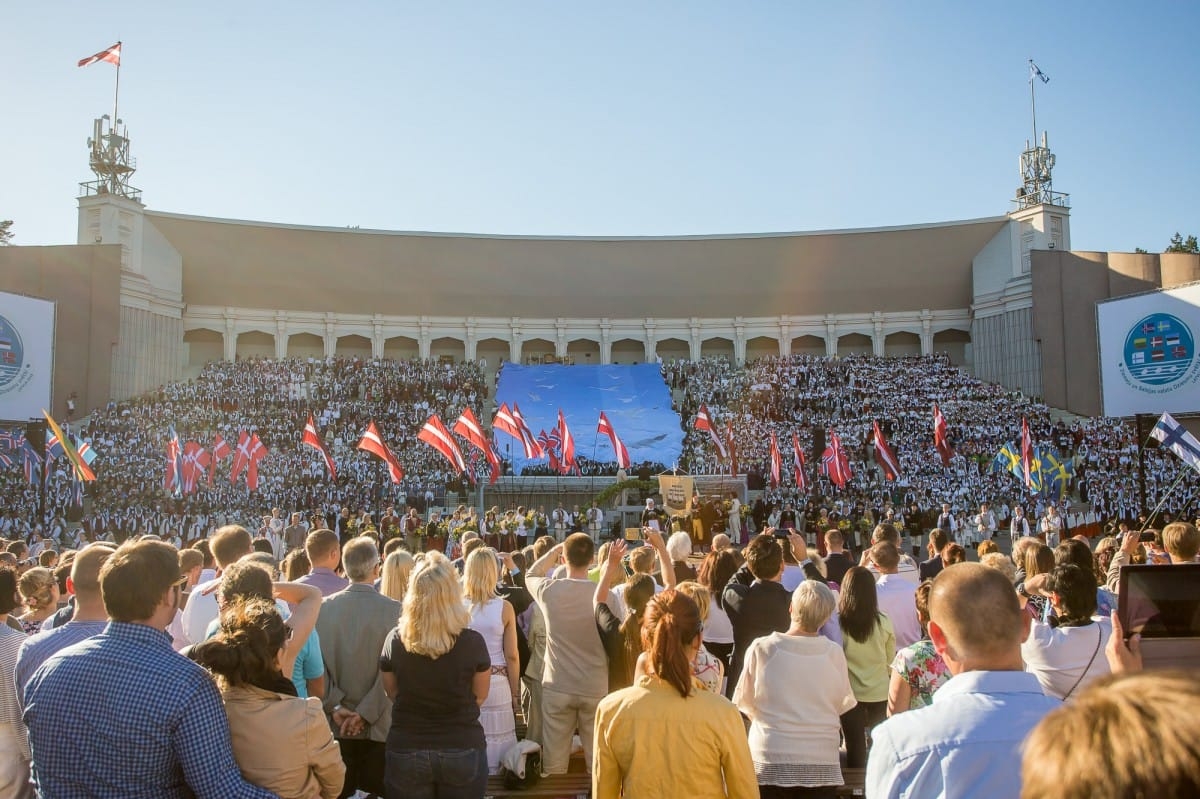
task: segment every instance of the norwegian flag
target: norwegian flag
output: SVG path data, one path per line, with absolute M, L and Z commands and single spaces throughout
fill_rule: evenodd
M 89 57 L 82 59 L 78 62 L 78 67 L 84 67 L 101 61 L 111 63 L 119 67 L 122 42 L 118 41 L 116 44 Z
M 457 474 L 466 470 L 466 464 L 460 449 L 437 414 L 432 414 L 417 435 L 418 439 L 428 444 L 442 454 L 450 463 Z
M 337 473 L 334 461 L 317 429 L 314 417 L 310 411 L 303 431 L 301 443 L 314 449 L 321 454 L 329 471 L 331 478 L 336 481 Z
M 874 456 L 876 461 L 883 469 L 886 479 L 894 481 L 900 476 L 900 468 L 898 460 L 894 452 L 886 440 L 877 421 L 873 421 Z
M 736 478 L 738 475 L 738 466 L 736 445 L 733 434 L 732 418 L 727 421 L 727 438 L 726 438 L 730 468 L 730 476 Z
M 556 471 L 560 471 L 560 465 L 559 452 L 561 445 L 561 438 L 556 427 L 549 434 L 544 430 L 540 431 L 538 441 L 549 460 L 550 467 Z
M 477 419 L 469 407 L 466 407 L 452 428 L 455 433 L 463 437 L 473 447 L 484 455 L 490 466 L 489 484 L 494 484 L 500 475 L 501 460 L 492 442 L 484 432 Z
M 948 467 L 953 456 L 954 452 L 949 440 L 948 425 L 937 404 L 935 402 L 933 411 L 934 445 L 941 459 L 944 467 Z
M 182 457 L 183 467 L 183 490 L 186 495 L 196 491 L 200 476 L 207 470 L 210 463 L 210 455 L 198 442 L 189 441 L 184 444 Z
M 231 484 L 235 484 L 242 471 L 248 467 L 250 462 L 250 457 L 251 435 L 246 431 L 242 429 L 239 433 L 239 438 L 238 443 L 233 455 L 233 460 L 230 472 L 230 480 Z
M 166 469 L 163 486 L 164 490 L 177 496 L 181 495 L 183 491 L 183 472 L 182 449 L 178 435 L 174 427 L 170 424 L 168 432 L 168 440 L 166 448 Z
M 520 432 L 520 437 L 526 451 L 526 458 L 541 458 L 545 455 L 531 429 L 522 415 L 518 405 L 514 402 L 512 409 L 512 416 Z
M 1021 454 L 1021 465 L 1024 484 L 1027 488 L 1032 489 L 1034 484 L 1032 464 L 1033 456 L 1033 448 L 1027 418 L 1023 416 L 1022 421 Z
M 726 446 L 721 440 L 713 426 L 711 417 L 705 405 L 701 405 L 698 410 L 694 422 L 694 428 L 699 431 L 707 431 L 712 442 L 721 460 L 726 460 L 728 457 L 728 452 Z
M 805 461 L 797 433 L 793 433 L 793 445 L 794 467 L 795 480 L 798 492 L 804 493 L 808 491 L 807 480 L 805 470 Z
M 612 444 L 616 457 L 619 468 L 627 469 L 630 465 L 630 457 L 627 448 L 620 439 L 611 424 L 605 413 L 601 410 L 597 430 L 597 432 L 608 436 Z
M 560 462 L 560 473 L 566 474 L 573 470 L 576 470 L 575 449 L 573 438 L 568 428 L 563 411 L 560 409 L 558 413 L 558 423 L 557 428 L 562 444 Z
M 770 434 L 770 484 L 771 488 L 778 488 L 781 482 L 781 453 L 779 449 L 776 435 L 773 430 Z
M 253 434 L 250 442 L 249 455 L 249 462 L 247 470 L 247 486 L 250 491 L 256 491 L 258 486 L 258 473 L 259 463 L 267 456 L 268 452 L 266 447 L 256 434 Z
M 835 430 L 831 429 L 829 439 L 830 443 L 824 452 L 822 458 L 822 469 L 827 475 L 832 483 L 842 489 L 852 476 L 848 457 Z
M 395 456 L 385 444 L 374 421 L 372 419 L 356 448 L 375 455 L 385 462 L 388 466 L 390 478 L 394 484 L 400 483 L 404 475 L 402 468 Z

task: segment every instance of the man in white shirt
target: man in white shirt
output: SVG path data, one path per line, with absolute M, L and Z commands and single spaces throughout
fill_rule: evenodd
M 1055 505 L 1049 504 L 1046 509 L 1046 513 L 1041 519 L 1038 527 L 1039 535 L 1050 548 L 1057 547 L 1060 540 L 1063 527 L 1063 520 Z
M 890 618 L 895 633 L 896 645 L 898 649 L 908 646 L 922 639 L 923 633 L 917 613 L 915 600 L 916 586 L 910 581 L 898 576 L 900 553 L 891 542 L 884 541 L 876 544 L 869 551 L 869 556 L 879 573 L 876 586 L 879 610 Z
M 174 641 L 177 646 L 200 643 L 205 640 L 208 626 L 219 614 L 216 592 L 220 586 L 220 573 L 252 550 L 252 539 L 249 531 L 239 525 L 229 525 L 218 530 L 210 541 L 210 549 L 217 566 L 217 578 L 196 586 L 189 595 L 187 603 L 182 613 L 182 631 L 186 641 Z

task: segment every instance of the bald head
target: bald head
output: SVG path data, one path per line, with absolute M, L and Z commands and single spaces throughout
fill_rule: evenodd
M 929 603 L 930 618 L 941 634 L 932 636 L 944 638 L 944 645 L 951 660 L 968 663 L 968 669 L 1008 668 L 1012 661 L 1020 662 L 1020 646 L 1027 634 L 1028 618 L 1022 611 L 1011 583 L 1000 572 L 977 563 L 962 563 L 940 573 L 934 581 Z

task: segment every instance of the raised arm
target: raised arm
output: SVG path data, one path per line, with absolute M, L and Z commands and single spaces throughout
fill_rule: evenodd
M 594 605 L 607 604 L 610 588 L 617 572 L 621 567 L 621 560 L 627 550 L 624 541 L 616 541 L 611 544 L 608 551 L 608 556 L 604 564 L 594 596 Z
M 287 623 L 293 632 L 285 645 L 284 658 L 280 668 L 285 676 L 291 676 L 297 657 L 315 626 L 319 614 L 323 596 L 316 586 L 292 582 L 278 582 L 274 584 L 275 597 L 293 605 L 293 612 Z
M 653 547 L 657 554 L 665 589 L 674 589 L 676 584 L 674 569 L 661 532 L 648 528 L 643 528 L 647 544 Z

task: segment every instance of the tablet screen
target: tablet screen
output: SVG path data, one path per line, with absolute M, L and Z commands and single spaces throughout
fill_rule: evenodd
M 1121 571 L 1118 611 L 1126 636 L 1139 632 L 1145 638 L 1177 638 L 1200 637 L 1200 563 L 1171 566 L 1140 565 L 1123 567 Z

